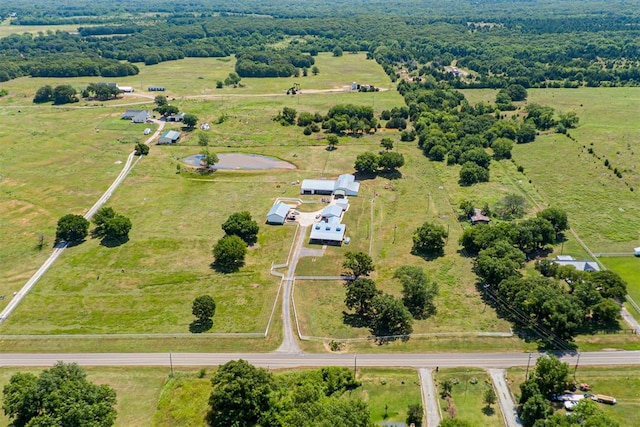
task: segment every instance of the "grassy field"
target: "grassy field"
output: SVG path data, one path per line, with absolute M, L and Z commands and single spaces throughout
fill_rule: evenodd
M 607 268 L 619 274 L 627 283 L 627 291 L 636 303 L 640 305 L 640 259 L 636 257 L 604 257 L 599 259 Z M 640 318 L 640 312 L 635 312 L 637 311 L 631 307 L 630 312 L 634 314 L 636 318 Z
M 434 379 L 438 394 L 442 389 L 442 383 L 447 380 L 453 381 L 454 385 L 452 391 L 453 406 L 456 410 L 446 411 L 449 407 L 449 403 L 443 399 L 438 400 L 443 418 L 451 417 L 452 415 L 456 418 L 470 422 L 472 425 L 491 426 L 504 426 L 504 421 L 497 403 L 489 408 L 487 408 L 484 402 L 484 392 L 488 387 L 492 387 L 490 379 L 485 371 L 477 369 L 470 369 L 461 368 L 457 369 L 441 369 L 438 373 L 434 373 Z
M 408 404 L 421 403 L 421 396 L 419 379 L 417 374 L 414 370 L 406 369 L 381 369 L 367 368 L 358 370 L 358 378 L 362 383 L 362 387 L 350 392 L 354 397 L 360 397 L 368 403 L 373 422 L 390 421 L 405 422 Z M 208 409 L 208 398 L 211 392 L 211 385 L 209 376 L 198 378 L 194 373 L 179 374 L 167 381 L 160 395 L 152 424 L 154 426 L 201 426 Z M 387 417 L 385 418 L 385 406 L 387 406 Z
M 583 88 L 578 90 L 530 89 L 528 101 L 551 106 L 562 112 L 575 111 L 580 119 L 579 127 L 569 131 L 575 142 L 560 134 L 547 134 L 539 136 L 534 143 L 514 146 L 513 155 L 515 163 L 524 167 L 526 179 L 541 197 L 545 204 L 561 207 L 568 212 L 571 225 L 594 253 L 629 252 L 640 243 L 640 194 L 640 175 L 637 169 L 637 148 L 640 141 L 636 117 L 640 100 L 640 90 L 636 88 Z M 495 90 L 464 91 L 471 103 L 495 100 Z M 622 178 L 615 177 L 614 168 L 622 171 Z M 605 159 L 611 163 L 612 170 L 604 166 Z
M 159 396 L 169 372 L 167 368 L 150 368 L 146 367 L 120 368 L 101 367 L 99 368 L 85 368 L 88 375 L 88 380 L 98 384 L 106 384 L 110 386 L 116 391 L 117 401 L 117 417 L 115 426 L 126 427 L 137 427 L 148 426 L 155 412 Z M 25 368 L 18 370 L 14 368 L 0 368 L 0 389 L 9 382 L 11 376 L 17 372 L 30 372 L 37 376 L 41 369 Z M 0 411 L 0 425 L 9 425 L 9 419 Z
M 640 367 L 617 367 L 613 368 L 599 367 L 581 367 L 576 370 L 576 379 L 578 383 L 587 383 L 592 386 L 591 393 L 613 396 L 617 399 L 617 405 L 600 404 L 599 407 L 619 422 L 621 426 L 637 426 L 640 422 Z M 518 368 L 508 369 L 508 384 L 517 401 L 520 394 L 520 385 L 525 379 L 525 370 Z M 576 369 L 572 365 L 571 374 Z
M 77 32 L 79 26 L 87 27 L 92 25 L 76 25 L 72 24 L 66 25 L 42 25 L 44 26 L 36 25 L 10 25 L 10 19 L 0 21 L 0 38 L 15 34 L 20 34 L 29 33 L 34 34 L 42 33 L 46 34 L 50 31 L 58 31 Z

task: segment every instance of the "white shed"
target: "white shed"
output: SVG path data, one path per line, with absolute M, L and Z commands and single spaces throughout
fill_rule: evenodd
M 274 204 L 270 210 L 267 215 L 267 223 L 272 224 L 284 224 L 290 209 L 290 206 L 281 202 L 277 202 L 279 203 Z
M 635 249 L 634 247 L 634 255 L 640 257 L 640 247 L 636 247 Z

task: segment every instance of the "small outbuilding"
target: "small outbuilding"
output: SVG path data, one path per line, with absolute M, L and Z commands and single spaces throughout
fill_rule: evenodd
M 180 137 L 181 136 L 179 132 L 175 131 L 168 131 L 163 134 L 159 137 L 158 144 L 172 144 L 177 143 Z
M 636 257 L 640 257 L 640 247 L 636 247 L 635 249 L 634 247 L 634 254 Z
M 477 208 L 474 208 L 474 213 L 470 218 L 471 223 L 474 225 L 479 223 L 484 224 L 488 224 L 491 220 L 489 217 L 483 214 L 481 209 Z
M 134 92 L 134 88 L 130 86 L 117 86 L 117 87 L 121 92 L 128 93 L 132 93 Z
M 323 221 L 328 222 L 330 219 L 335 218 L 340 219 L 340 218 L 342 214 L 343 210 L 340 206 L 336 205 L 329 205 L 324 208 L 321 213 L 321 217 Z
M 182 122 L 184 119 L 185 113 L 177 113 L 179 114 L 170 115 L 166 117 L 166 121 L 173 122 Z
M 165 87 L 163 86 L 148 86 L 148 91 L 165 91 Z
M 274 204 L 270 210 L 267 215 L 267 224 L 284 224 L 291 208 L 290 206 L 282 202 L 277 202 L 279 203 Z

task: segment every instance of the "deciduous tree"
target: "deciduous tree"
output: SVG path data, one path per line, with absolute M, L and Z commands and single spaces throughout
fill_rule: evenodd
M 371 330 L 372 334 L 378 337 L 392 337 L 405 336 L 411 334 L 413 330 L 412 323 L 413 321 L 410 313 L 400 300 L 392 295 L 386 294 L 382 294 L 375 297 L 372 301 L 372 313 Z
M 371 152 L 360 153 L 357 157 L 354 164 L 354 168 L 358 173 L 365 174 L 373 174 L 377 171 L 378 167 L 378 157 L 375 153 Z
M 416 254 L 429 256 L 436 255 L 441 255 L 443 252 L 445 241 L 448 236 L 447 232 L 443 226 L 429 222 L 425 222 L 414 232 L 413 241 L 412 253 Z
M 372 258 L 368 254 L 361 252 L 357 252 L 347 251 L 345 254 L 345 258 L 343 262 L 343 268 L 347 269 L 347 274 L 351 275 L 356 279 L 362 276 L 368 276 L 370 272 L 374 271 L 375 269 Z
M 257 235 L 259 231 L 259 227 L 256 221 L 252 219 L 251 214 L 247 211 L 242 211 L 231 214 L 227 220 L 222 225 L 223 231 L 228 235 L 234 235 L 238 236 L 248 244 L 254 244 L 257 240 Z
M 83 426 L 108 427 L 114 424 L 116 417 L 116 395 L 114 390 L 106 385 L 97 385 L 88 381 L 84 370 L 74 363 L 70 364 L 58 362 L 54 367 L 43 371 L 37 376 L 30 373 L 18 373 L 13 375 L 3 390 L 3 409 L 15 427 L 30 426 Z
M 359 316 L 370 316 L 372 300 L 381 293 L 376 287 L 375 283 L 373 280 L 366 278 L 358 278 L 345 284 L 346 290 L 345 304 L 347 308 L 357 310 Z
M 398 279 L 402 285 L 403 303 L 415 319 L 424 319 L 436 313 L 436 307 L 434 303 L 434 299 L 438 293 L 438 287 L 436 283 L 429 280 L 424 270 L 419 267 L 406 265 L 398 268 L 394 273 L 394 278 Z
M 56 236 L 56 241 L 65 241 L 71 243 L 76 243 L 87 237 L 90 223 L 81 215 L 67 214 L 60 218 L 57 225 Z
M 238 236 L 232 235 L 225 236 L 217 242 L 213 249 L 213 253 L 215 260 L 213 264 L 214 268 L 221 272 L 226 273 L 234 272 L 244 265 L 245 258 L 247 251 L 247 244 Z
M 220 366 L 211 379 L 213 387 L 209 400 L 210 411 L 208 415 L 208 420 L 211 426 L 252 426 L 259 425 L 262 417 L 268 415 L 272 408 L 271 393 L 275 386 L 272 374 L 262 368 L 257 368 L 241 359 L 236 361 L 232 361 Z
M 202 321 L 211 320 L 215 314 L 216 306 L 214 299 L 209 295 L 202 295 L 195 298 L 192 304 L 192 313 L 198 320 Z

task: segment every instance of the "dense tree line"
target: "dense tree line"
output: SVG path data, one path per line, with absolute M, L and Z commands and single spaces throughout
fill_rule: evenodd
M 235 68 L 237 73 L 240 77 L 288 77 L 293 75 L 297 72 L 298 68 L 308 68 L 314 65 L 315 61 L 311 55 L 293 51 L 261 50 L 246 50 L 236 55 L 237 60 Z
M 368 57 L 377 60 L 394 80 L 400 67 L 454 87 L 487 87 L 502 88 L 514 83 L 527 87 L 558 87 L 636 85 L 640 83 L 640 46 L 637 27 L 627 24 L 634 19 L 621 13 L 606 16 L 572 15 L 565 9 L 559 18 L 551 19 L 542 10 L 555 10 L 555 4 L 544 4 L 533 14 L 518 16 L 516 11 L 527 9 L 523 4 L 513 4 L 497 10 L 490 7 L 469 9 L 461 2 L 454 8 L 447 10 L 431 1 L 421 14 L 401 3 L 374 13 L 376 5 L 366 4 L 366 13 L 354 2 L 330 10 L 327 5 L 306 9 L 303 16 L 292 12 L 296 6 L 254 4 L 247 0 L 226 9 L 223 4 L 217 4 L 215 12 L 210 5 L 194 2 L 178 12 L 175 5 L 150 0 L 142 6 L 122 5 L 122 10 L 151 10 L 168 13 L 143 20 L 137 17 L 116 21 L 110 9 L 99 13 L 105 5 L 92 1 L 92 11 L 84 4 L 44 13 L 52 8 L 43 5 L 40 9 L 15 4 L 16 11 L 25 10 L 14 22 L 26 24 L 78 23 L 109 24 L 82 28 L 79 34 L 60 32 L 50 34 L 13 36 L 0 40 L 3 78 L 30 74 L 29 66 L 49 70 L 48 64 L 67 52 L 81 64 L 88 61 L 96 66 L 109 59 L 150 64 L 186 57 L 212 57 L 232 54 L 253 55 L 271 45 L 288 39 L 289 45 L 280 53 L 285 57 L 301 58 L 322 51 L 367 52 Z M 268 62 L 246 59 L 238 64 L 238 73 L 253 76 L 274 76 L 293 75 L 296 60 L 274 61 L 275 53 Z M 458 77 L 445 68 L 454 61 L 472 74 Z M 269 17 L 257 15 L 259 10 L 274 12 Z M 82 70 L 79 75 L 93 75 L 83 67 L 74 67 Z M 53 69 L 43 74 L 66 75 Z M 41 59 L 46 52 L 51 55 L 46 61 Z M 197 14 L 187 12 L 200 6 Z M 490 25 L 478 25 L 473 22 L 495 23 Z M 360 25 L 352 25 L 355 15 Z M 81 9 L 88 15 L 79 15 Z M 99 37 L 106 34 L 114 37 Z
M 368 406 L 362 399 L 350 396 L 349 392 L 361 386 L 351 370 L 346 368 L 328 367 L 312 370 L 275 375 L 262 368 L 257 368 L 243 360 L 229 362 L 219 367 L 211 379 L 213 388 L 209 400 L 210 410 L 207 417 L 210 426 L 259 426 L 282 427 L 316 426 L 355 427 L 372 427 Z
M 616 274 L 610 271 L 590 272 L 577 271 L 573 266 L 559 266 L 552 261 L 544 259 L 536 263 L 536 268 L 541 272 L 541 276 L 522 276 L 521 272 L 528 255 L 537 252 L 554 243 L 564 230 L 568 229 L 567 214 L 556 208 L 549 208 L 538 213 L 536 217 L 523 220 L 514 223 L 502 222 L 495 225 L 476 225 L 466 229 L 460 239 L 460 244 L 469 254 L 475 254 L 474 271 L 478 275 L 486 301 L 494 306 L 503 316 L 516 324 L 525 335 L 556 347 L 565 348 L 575 335 L 585 331 L 617 329 L 620 315 L 620 304 L 626 293 L 626 283 Z

